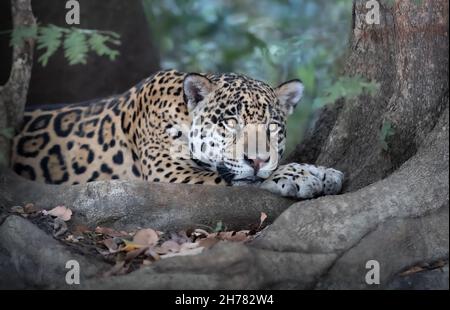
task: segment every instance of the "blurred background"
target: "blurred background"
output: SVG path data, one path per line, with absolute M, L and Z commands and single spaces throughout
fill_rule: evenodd
M 110 52 L 95 47 L 78 48 L 77 53 L 84 53 L 78 62 L 69 57 L 67 51 L 69 44 L 56 42 L 60 45 L 45 62 L 40 58 L 45 48 L 39 45 L 40 40 L 45 43 L 51 39 L 45 31 L 38 32 L 38 43 L 27 105 L 83 101 L 122 92 L 157 70 L 173 68 L 180 71 L 209 72 L 237 72 L 262 80 L 274 86 L 292 78 L 301 78 L 305 86 L 305 97 L 288 123 L 288 150 L 300 141 L 304 131 L 310 123 L 312 113 L 317 109 L 341 97 L 359 93 L 367 84 L 357 79 L 340 76 L 341 69 L 351 24 L 352 0 L 260 0 L 256 1 L 196 0 L 166 0 L 162 1 L 146 0 L 80 0 L 81 18 L 80 29 L 110 31 L 117 35 L 117 40 L 108 46 Z M 55 25 L 64 29 L 72 27 L 65 23 L 65 1 L 53 0 L 33 0 L 32 4 L 39 26 Z M 11 38 L 15 35 L 8 35 L 11 25 L 9 1 L 0 1 L 0 49 L 2 53 L 0 68 L 0 85 L 8 79 L 11 57 Z M 82 39 L 75 46 L 86 44 Z M 113 56 L 111 51 L 117 51 L 117 55 Z

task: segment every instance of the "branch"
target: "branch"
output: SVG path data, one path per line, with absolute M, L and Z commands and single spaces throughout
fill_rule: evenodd
M 29 203 L 33 203 L 39 207 L 49 209 L 58 205 L 64 205 L 74 211 L 73 222 L 94 227 L 101 224 L 110 225 L 119 229 L 136 228 L 137 226 L 174 231 L 191 227 L 200 224 L 215 227 L 218 221 L 222 221 L 228 228 L 242 229 L 251 224 L 258 223 L 261 212 L 266 212 L 272 221 L 295 201 L 276 196 L 266 191 L 251 187 L 200 186 L 181 184 L 150 183 L 142 181 L 101 181 L 73 186 L 59 186 L 43 184 L 26 180 L 7 170 L 0 170 L 0 196 L 4 201 L 0 203 L 7 207 Z

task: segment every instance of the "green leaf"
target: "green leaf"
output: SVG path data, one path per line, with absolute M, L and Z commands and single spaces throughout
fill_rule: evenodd
M 340 78 L 333 84 L 324 91 L 325 95 L 315 99 L 313 105 L 315 108 L 319 108 L 325 105 L 334 103 L 337 99 L 343 98 L 350 99 L 355 98 L 365 92 L 373 96 L 377 92 L 379 88 L 379 84 L 375 82 L 369 82 L 357 76 L 353 77 L 344 76 Z
M 111 41 L 109 37 L 100 34 L 96 32 L 94 32 L 91 36 L 89 40 L 89 44 L 92 50 L 96 52 L 99 56 L 108 56 L 110 60 L 115 60 L 118 55 L 119 55 L 119 51 L 115 50 L 112 49 L 107 46 L 106 43 Z
M 313 94 L 315 91 L 316 82 L 315 69 L 314 65 L 312 63 L 310 64 L 302 67 L 298 70 L 298 74 L 304 85 L 308 93 Z
M 220 232 L 224 230 L 224 226 L 222 221 L 219 221 L 219 223 L 218 221 L 214 230 L 214 232 Z
M 395 131 L 393 127 L 392 128 L 392 123 L 389 121 L 384 121 L 381 129 L 379 138 L 381 146 L 384 151 L 386 151 L 390 148 L 389 147 L 387 142 L 388 138 L 395 134 Z
M 19 26 L 21 27 L 17 27 L 12 31 L 10 45 L 13 46 L 21 46 L 25 40 L 29 39 L 33 39 L 36 38 L 37 32 L 37 26 Z
M 64 44 L 64 48 L 65 56 L 69 61 L 69 65 L 82 64 L 86 64 L 87 60 L 87 54 L 89 50 L 88 45 L 86 39 L 86 35 L 78 29 L 74 28 L 65 36 Z
M 15 136 L 15 132 L 14 128 L 10 127 L 6 128 L 4 128 L 0 129 L 0 135 L 4 137 L 9 140 L 13 138 Z
M 61 45 L 62 29 L 54 25 L 50 25 L 46 27 L 41 27 L 39 30 L 39 35 L 37 41 L 37 50 L 45 49 L 45 52 L 40 56 L 38 60 L 42 65 L 42 66 L 46 66 L 50 57 L 54 54 Z

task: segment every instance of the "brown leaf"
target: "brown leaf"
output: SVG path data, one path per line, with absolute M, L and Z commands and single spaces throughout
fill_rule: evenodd
M 156 247 L 152 247 L 152 250 L 156 253 L 160 255 L 166 254 L 170 251 L 168 249 L 160 247 L 161 246 L 154 246 Z
M 221 240 L 215 237 L 207 237 L 209 238 L 204 238 L 198 241 L 199 245 L 200 246 L 208 249 L 212 247 L 220 241 Z
M 24 212 L 28 214 L 34 213 L 40 211 L 41 211 L 41 209 L 37 207 L 32 203 L 30 203 L 26 204 L 23 208 Z
M 90 232 L 90 231 L 89 227 L 88 227 L 84 225 L 77 225 L 73 228 L 72 232 L 74 235 L 79 236 L 86 232 Z
M 153 246 L 157 244 L 159 240 L 159 237 L 156 231 L 152 229 L 141 229 L 134 235 L 133 240 L 134 243 L 147 246 Z
M 153 248 L 149 248 L 145 251 L 145 255 L 146 255 L 153 258 L 156 262 L 157 261 L 161 259 L 161 257 L 158 253 L 157 254 Z
M 268 217 L 266 213 L 265 212 L 261 212 L 260 221 L 260 227 L 262 226 L 264 222 L 267 218 Z
M 42 211 L 44 215 L 50 215 L 59 218 L 64 221 L 68 221 L 70 220 L 72 215 L 72 211 L 64 206 L 58 206 L 48 211 L 44 210 Z
M 172 240 L 178 243 L 178 244 L 182 244 L 187 242 L 191 242 L 191 239 L 190 239 L 185 231 L 181 231 L 177 233 L 172 232 L 171 234 L 170 232 L 170 240 Z
M 426 264 L 418 265 L 412 267 L 405 271 L 401 273 L 400 272 L 400 276 L 405 276 L 420 272 L 428 270 L 431 270 L 444 267 L 446 264 L 446 262 L 442 260 L 439 260 L 430 264 Z
M 443 260 L 440 260 L 436 262 L 431 266 L 433 269 L 440 268 L 444 267 L 447 263 Z
M 119 251 L 120 251 L 119 246 L 119 245 L 116 239 L 112 238 L 110 238 L 102 241 L 102 242 L 108 249 L 110 254 L 111 253 L 115 253 Z
M 131 241 L 125 240 L 123 240 L 124 244 L 123 246 L 119 247 L 119 251 L 123 251 L 128 252 L 136 250 L 136 249 L 147 248 L 149 247 L 149 245 L 145 245 L 136 243 Z
M 171 257 L 180 256 L 197 255 L 201 253 L 203 251 L 204 247 L 200 247 L 198 242 L 194 242 L 196 243 L 185 243 L 180 246 L 180 251 L 176 253 L 168 253 L 160 256 L 162 260 L 163 259 Z
M 171 252 L 179 252 L 179 251 L 181 247 L 177 242 L 170 240 L 166 241 L 161 245 L 162 250 L 163 249 L 166 250 L 166 253 Z
M 243 231 L 237 231 L 222 232 L 218 234 L 218 238 L 222 240 L 238 242 L 246 241 L 248 239 L 248 235 L 249 231 L 245 230 Z
M 127 252 L 126 256 L 125 257 L 125 261 L 128 262 L 132 260 L 145 252 L 148 249 L 145 247 L 142 248 L 133 250 L 134 251 Z
M 181 245 L 180 250 L 181 251 L 187 250 L 190 249 L 198 248 L 199 246 L 198 242 L 188 242 L 190 243 L 185 243 Z
M 420 272 L 425 270 L 425 269 L 419 266 L 415 266 L 411 268 L 401 273 L 400 272 L 400 276 L 405 276 Z
M 23 207 L 19 206 L 14 206 L 10 208 L 10 212 L 12 213 L 16 213 L 21 214 L 25 213 Z

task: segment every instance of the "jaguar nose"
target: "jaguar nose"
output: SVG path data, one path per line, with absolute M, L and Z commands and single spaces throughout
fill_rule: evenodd
M 253 159 L 249 158 L 245 155 L 244 154 L 244 159 L 254 170 L 255 176 L 261 168 L 270 160 L 270 157 L 264 158 L 257 157 Z

